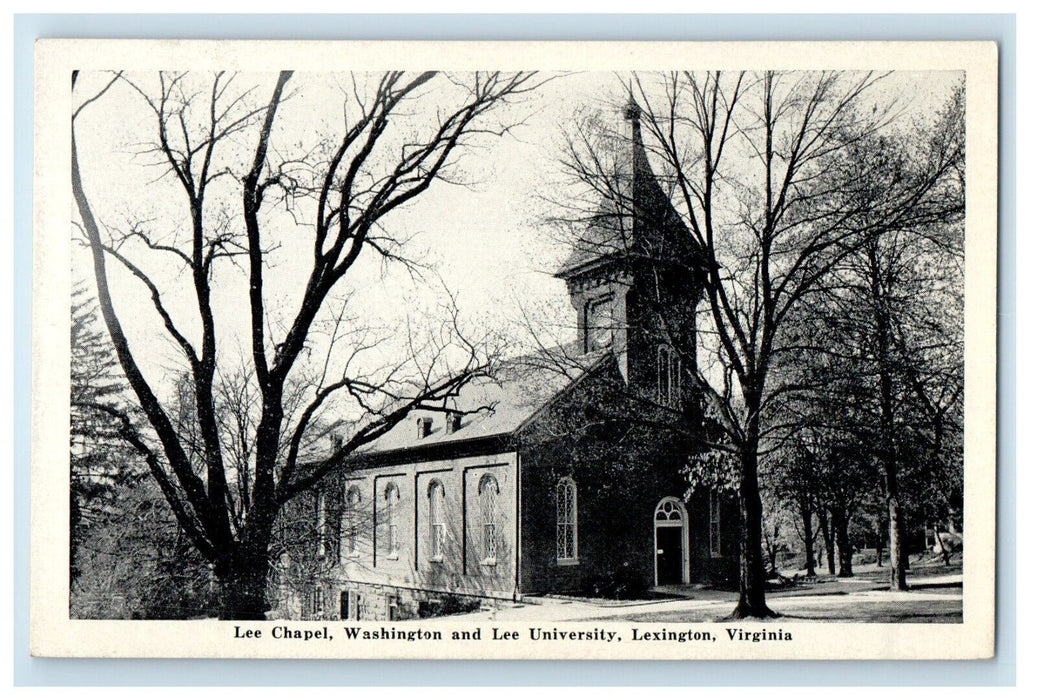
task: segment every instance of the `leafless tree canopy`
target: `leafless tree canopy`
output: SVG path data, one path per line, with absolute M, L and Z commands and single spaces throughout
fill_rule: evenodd
M 415 74 L 395 72 L 377 76 L 345 76 L 342 81 L 340 126 L 303 144 L 297 115 L 283 118 L 297 96 L 292 86 L 307 81 L 285 70 L 265 87 L 223 72 L 210 75 L 174 73 L 73 76 L 73 188 L 81 234 L 90 251 L 101 310 L 125 376 L 148 422 L 134 440 L 182 527 L 224 584 L 224 616 L 261 616 L 267 549 L 273 520 L 284 503 L 321 480 L 355 450 L 389 430 L 414 407 L 438 407 L 468 381 L 491 373 L 498 348 L 463 333 L 456 309 L 450 307 L 437 326 L 407 329 L 395 360 L 383 351 L 391 343 L 336 293 L 366 255 L 418 269 L 392 225 L 391 213 L 417 200 L 434 182 L 463 180 L 456 161 L 464 149 L 503 135 L 513 124 L 506 110 L 542 81 L 531 73 Z M 156 181 L 143 190 L 163 199 L 145 203 L 167 217 L 155 221 L 143 215 L 122 227 L 108 224 L 101 197 L 83 177 L 80 159 L 98 156 L 79 152 L 79 124 L 89 116 L 91 104 L 103 99 L 133 100 L 145 107 L 154 137 L 137 154 L 155 164 Z M 130 343 L 110 279 L 113 264 L 137 280 L 166 336 L 176 346 L 185 373 L 171 399 Z M 234 304 L 249 315 L 246 359 L 224 350 L 217 305 L 230 288 L 225 280 L 239 272 L 247 278 L 247 291 Z M 320 411 L 339 395 L 351 397 L 359 421 L 347 427 L 336 449 L 316 460 L 309 446 L 328 427 Z M 279 251 L 304 271 L 287 304 L 271 291 L 272 258 Z M 321 344 L 314 341 L 317 329 L 328 334 Z M 313 360 L 314 350 L 323 350 L 324 360 Z

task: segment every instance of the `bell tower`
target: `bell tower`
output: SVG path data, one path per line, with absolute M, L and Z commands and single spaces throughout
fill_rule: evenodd
M 576 316 L 580 353 L 611 350 L 628 385 L 638 393 L 679 406 L 679 396 L 691 383 L 681 381 L 681 375 L 695 366 L 695 315 L 704 277 L 703 259 L 690 233 L 651 167 L 642 134 L 641 109 L 632 96 L 622 112 L 629 125 L 628 137 L 621 144 L 613 183 L 607 189 L 613 196 L 605 197 L 573 245 L 573 251 L 555 275 L 566 282 Z

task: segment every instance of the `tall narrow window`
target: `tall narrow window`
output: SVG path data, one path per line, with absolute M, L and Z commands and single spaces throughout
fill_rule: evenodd
M 398 488 L 395 483 L 389 483 L 385 490 L 385 521 L 387 529 L 387 538 L 388 552 L 390 557 L 399 557 L 399 538 L 398 515 L 400 494 Z
M 346 507 L 343 514 L 344 521 L 342 529 L 344 534 L 344 554 L 349 557 L 355 557 L 359 555 L 359 522 L 361 518 L 361 496 L 359 488 L 353 486 L 348 488 L 346 495 Z
M 326 508 L 326 501 L 324 491 L 319 491 L 316 498 L 315 507 L 316 530 L 317 534 L 317 554 L 318 558 L 324 557 L 327 553 L 326 539 L 327 535 Z
M 680 359 L 672 348 L 666 345 L 662 345 L 658 348 L 657 361 L 657 401 L 662 405 L 675 408 L 680 408 L 681 382 L 681 366 Z
M 495 564 L 497 555 L 497 501 L 499 494 L 499 486 L 495 478 L 489 474 L 485 474 L 480 480 L 478 489 L 480 504 L 482 531 L 482 560 L 484 564 Z
M 720 517 L 720 493 L 716 488 L 710 491 L 709 511 L 710 517 L 709 532 L 710 552 L 712 556 L 721 556 Z
M 322 617 L 324 613 L 324 591 L 320 585 L 316 585 L 313 590 L 312 595 L 312 608 L 314 617 Z
M 557 558 L 559 562 L 575 562 L 578 556 L 577 541 L 577 503 L 576 486 L 573 480 L 569 478 L 563 478 L 558 483 L 556 490 L 557 526 L 556 544 Z
M 428 493 L 429 503 L 428 509 L 429 515 L 429 559 L 433 561 L 442 561 L 446 535 L 446 528 L 444 508 L 444 488 L 441 482 L 436 480 L 431 482 Z

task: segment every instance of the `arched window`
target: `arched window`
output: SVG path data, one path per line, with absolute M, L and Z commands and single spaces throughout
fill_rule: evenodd
M 444 488 L 441 481 L 435 480 L 430 483 L 428 491 L 429 553 L 429 560 L 442 561 L 446 537 L 446 528 L 444 508 Z
M 359 528 L 361 496 L 359 488 L 355 486 L 347 488 L 343 517 L 342 530 L 344 534 L 344 541 L 343 554 L 350 557 L 359 556 Z
M 577 539 L 577 498 L 575 482 L 570 478 L 563 478 L 558 483 L 556 490 L 556 501 L 557 517 L 556 546 L 557 558 L 559 562 L 575 562 L 578 556 Z
M 675 523 L 681 524 L 683 521 L 683 516 L 680 507 L 675 499 L 671 498 L 665 498 L 658 506 L 656 510 L 655 517 L 656 523 L 670 524 Z
M 608 347 L 613 343 L 613 335 L 612 302 L 611 297 L 604 297 L 588 302 L 585 308 L 585 351 L 589 352 L 595 350 Z
M 496 479 L 491 474 L 486 474 L 480 479 L 478 489 L 482 528 L 482 546 L 483 564 L 496 564 L 497 550 L 497 501 L 499 494 L 499 486 Z
M 680 408 L 681 386 L 681 366 L 680 359 L 671 347 L 667 345 L 662 345 L 658 347 L 657 360 L 657 401 L 662 405 L 675 408 Z
M 398 515 L 400 495 L 399 490 L 395 483 L 390 482 L 386 487 L 384 494 L 385 502 L 385 521 L 387 528 L 387 541 L 389 556 L 394 557 L 398 557 L 400 548 L 399 538 Z

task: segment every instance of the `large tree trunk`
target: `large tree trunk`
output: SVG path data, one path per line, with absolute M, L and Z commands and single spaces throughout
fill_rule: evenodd
M 828 572 L 831 575 L 835 575 L 836 571 L 835 562 L 833 537 L 829 525 L 829 518 L 825 508 L 818 508 L 819 524 L 825 549 L 825 553 Z
M 799 503 L 801 516 L 803 525 L 803 541 L 806 558 L 805 565 L 807 577 L 816 577 L 816 563 L 814 555 L 814 534 L 812 522 L 812 514 L 808 498 L 801 498 Z
M 762 504 L 759 491 L 757 441 L 752 439 L 741 449 L 741 476 L 739 492 L 739 502 L 741 519 L 739 597 L 738 603 L 732 614 L 733 618 L 757 617 L 762 618 L 778 616 L 766 605 L 766 579 L 763 553 Z
M 883 556 L 886 536 L 881 523 L 879 523 L 877 528 L 876 537 L 876 564 L 880 569 L 882 566 Z
M 894 590 L 908 590 L 906 579 L 906 551 L 903 546 L 903 524 L 902 511 L 897 484 L 895 465 L 886 464 L 885 476 L 889 522 L 890 587 Z M 887 459 L 887 463 L 893 460 Z
M 270 536 L 270 528 L 254 528 L 246 533 L 244 541 L 233 549 L 230 556 L 216 566 L 216 574 L 219 585 L 219 615 L 222 620 L 264 620 L 269 607 L 267 601 L 266 592 L 269 569 L 268 552 Z
M 909 556 L 910 554 L 910 549 L 909 538 L 907 534 L 907 528 L 905 524 L 906 521 L 902 521 L 901 528 L 901 562 L 902 568 L 905 574 L 910 573 L 911 569 Z
M 269 607 L 266 596 L 269 571 L 269 551 L 273 525 L 278 508 L 275 498 L 274 469 L 274 456 L 278 451 L 279 429 L 283 416 L 281 398 L 283 391 L 283 384 L 273 383 L 265 390 L 262 417 L 256 431 L 256 474 L 248 525 L 224 562 L 217 565 L 220 593 L 220 618 L 231 620 L 264 620 Z
M 945 565 L 949 565 L 950 561 L 950 553 L 944 545 L 943 541 L 940 535 L 940 525 L 938 521 L 934 525 L 933 529 L 935 542 L 934 548 L 938 551 L 942 558 Z
M 889 311 L 886 295 L 880 284 L 880 267 L 874 246 L 868 252 L 872 271 L 871 283 L 876 329 L 876 357 L 878 364 L 880 411 L 880 426 L 878 451 L 882 465 L 889 521 L 890 585 L 892 590 L 907 590 L 906 577 L 906 553 L 903 548 L 904 542 L 904 523 L 898 483 L 898 455 L 894 437 L 896 428 L 895 419 L 893 366 L 896 361 L 891 352 L 891 336 Z
M 832 509 L 832 527 L 834 531 L 839 557 L 839 577 L 853 577 L 852 559 L 853 550 L 848 533 L 848 518 L 845 508 L 837 507 Z

